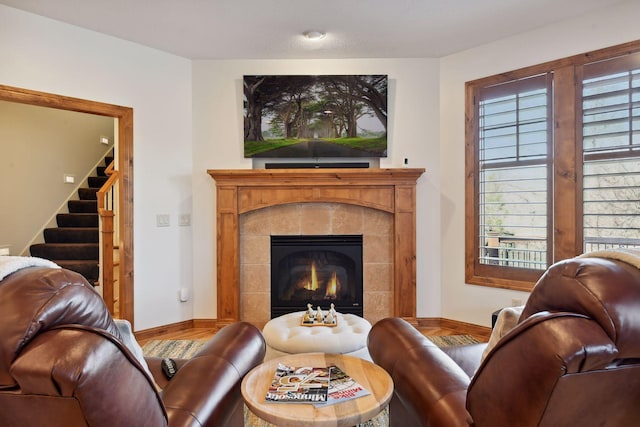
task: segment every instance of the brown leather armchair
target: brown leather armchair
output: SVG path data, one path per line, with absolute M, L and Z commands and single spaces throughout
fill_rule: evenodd
M 368 347 L 373 360 L 387 370 L 394 380 L 395 390 L 390 408 L 391 426 L 413 426 L 446 427 L 469 426 L 483 427 L 576 426 L 640 426 L 640 276 L 640 271 L 630 264 L 612 259 L 579 257 L 558 263 L 549 268 L 534 288 L 516 327 L 500 339 L 480 363 L 484 344 L 439 349 L 403 319 L 387 318 L 374 325 L 369 335 Z
M 68 270 L 39 267 L 29 267 L 11 274 L 0 281 L 0 425 L 6 427 L 46 426 L 50 427 L 177 426 L 243 426 L 243 403 L 240 392 L 240 384 L 244 375 L 263 360 L 266 347 L 260 331 L 248 323 L 240 322 L 224 327 L 189 361 L 178 361 L 179 370 L 171 380 L 166 380 L 161 372 L 159 359 L 149 359 L 149 371 L 158 375 L 155 380 L 148 375 L 143 363 L 123 344 L 117 328 L 102 299 L 81 275 Z M 163 388 L 159 392 L 156 383 Z

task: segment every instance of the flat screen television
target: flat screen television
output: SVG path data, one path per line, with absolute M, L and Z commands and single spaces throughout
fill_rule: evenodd
M 387 156 L 387 93 L 388 75 L 244 75 L 243 79 L 244 153 L 244 158 L 296 158 L 300 159 L 345 158 L 378 158 Z

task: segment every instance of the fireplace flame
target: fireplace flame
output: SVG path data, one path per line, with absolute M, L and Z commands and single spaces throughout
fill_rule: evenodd
M 335 299 L 337 294 L 337 288 L 338 284 L 336 283 L 338 282 L 336 272 L 334 271 L 331 278 L 330 282 L 328 283 L 326 288 L 325 299 Z
M 310 281 L 308 281 L 304 288 L 304 289 L 312 291 L 316 291 L 318 288 L 318 281 L 315 261 L 313 261 L 311 267 L 311 277 Z

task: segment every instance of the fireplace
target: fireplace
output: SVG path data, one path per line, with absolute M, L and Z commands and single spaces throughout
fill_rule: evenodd
M 286 235 L 282 236 L 272 235 L 271 240 L 271 318 L 292 312 L 304 310 L 309 302 L 315 308 L 319 306 L 326 311 L 333 303 L 336 311 L 363 316 L 363 288 L 362 235 Z
M 416 180 L 424 173 L 424 169 L 407 168 L 389 169 L 360 168 L 328 169 L 262 169 L 208 170 L 209 175 L 216 181 L 216 231 L 215 244 L 217 324 L 224 325 L 242 320 L 263 326 L 270 318 L 270 284 L 268 279 L 270 272 L 269 246 L 271 235 L 364 234 L 363 262 L 363 280 L 367 289 L 363 297 L 365 305 L 364 317 L 372 323 L 384 317 L 395 316 L 415 321 L 416 311 Z M 334 215 L 323 215 L 317 212 L 306 212 L 305 207 L 318 203 L 345 208 L 360 207 L 364 216 L 357 227 L 344 228 L 343 209 L 336 210 Z M 379 227 L 381 218 L 390 219 L 390 226 Z M 283 210 L 292 214 L 283 215 Z

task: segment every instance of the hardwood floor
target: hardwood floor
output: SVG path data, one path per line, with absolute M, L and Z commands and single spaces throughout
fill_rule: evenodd
M 179 331 L 175 331 L 157 334 L 150 338 L 142 339 L 138 339 L 139 344 L 143 346 L 148 342 L 152 340 L 167 340 L 172 339 L 199 340 L 211 338 L 216 332 L 218 328 L 190 328 Z M 455 330 L 441 327 L 436 327 L 418 326 L 417 329 L 425 335 L 453 335 L 466 334 L 471 335 L 478 340 L 482 342 L 488 341 L 488 337 L 484 334 L 470 333 L 471 331 L 465 332 L 458 329 Z

